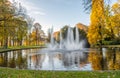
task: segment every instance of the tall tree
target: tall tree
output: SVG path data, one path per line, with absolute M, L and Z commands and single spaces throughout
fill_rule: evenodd
M 120 35 L 120 22 L 119 24 L 120 18 L 120 5 L 118 1 L 117 3 L 115 3 L 112 7 L 112 8 L 109 6 L 105 7 L 105 29 L 106 27 L 105 31 L 104 29 L 106 36 L 104 36 L 105 40 L 113 40 L 111 41 L 118 40 L 119 42 L 120 38 L 119 39 Z M 118 42 L 117 41 L 117 43 L 118 43 Z
M 17 29 L 17 33 L 16 31 L 17 35 L 17 40 L 20 46 L 21 46 L 24 39 L 27 34 L 27 30 L 28 26 L 26 21 L 23 21 L 25 20 L 21 18 L 17 18 L 16 23 L 18 25 L 16 29 Z
M 112 8 L 113 15 L 112 18 L 112 23 L 113 31 L 115 35 L 115 39 L 116 38 L 120 40 L 120 1 L 119 1 L 113 5 Z
M 26 28 L 25 29 L 23 27 L 25 27 L 29 28 L 27 26 L 26 24 L 28 23 L 24 20 L 28 17 L 26 16 L 28 16 L 25 8 L 19 3 L 19 4 L 16 2 L 15 1 L 11 2 L 8 0 L 1 0 L 0 3 L 0 32 L 1 30 L 0 34 L 1 34 L 0 36 L 1 42 L 0 42 L 3 47 L 6 48 L 8 47 L 8 40 L 10 41 L 9 44 L 10 43 L 12 38 L 21 37 L 19 36 L 15 36 L 18 34 L 15 34 L 16 32 L 16 29 L 19 27 L 21 29 L 23 28 L 23 30 L 19 30 L 17 30 L 17 32 L 20 31 L 18 32 L 23 32 L 23 34 L 25 30 L 26 32 Z M 19 17 L 19 21 L 18 23 L 18 19 Z M 20 19 L 21 18 L 23 19 Z
M 0 3 L 0 21 L 1 25 L 0 26 L 2 28 L 1 31 L 3 32 L 0 32 L 4 35 L 1 35 L 1 39 L 3 39 L 1 41 L 3 45 L 4 48 L 7 48 L 8 46 L 9 31 L 13 28 L 15 27 L 10 25 L 12 24 L 10 23 L 15 22 L 12 20 L 16 17 L 20 17 L 19 16 L 25 17 L 25 11 L 27 11 L 23 8 L 22 7 L 20 4 L 18 6 L 14 1 L 13 3 L 8 0 L 1 0 Z
M 97 44 L 95 43 L 100 42 L 101 45 L 102 35 L 102 30 L 104 27 L 104 0 L 92 0 L 92 5 L 91 18 L 91 22 L 90 26 L 88 30 L 88 34 L 87 37 L 88 35 L 88 40 L 90 44 Z
M 7 48 L 8 44 L 8 25 L 6 23 L 11 19 L 9 18 L 13 17 L 14 10 L 13 9 L 11 5 L 10 1 L 6 0 L 2 0 L 0 3 L 0 21 L 2 22 L 3 30 L 4 30 L 3 33 L 4 34 L 3 39 L 4 48 Z
M 32 17 L 28 16 L 27 16 L 26 20 L 28 25 L 28 31 L 26 43 L 28 40 L 28 45 L 31 45 L 31 30 L 34 24 L 34 20 L 35 21 Z
M 89 43 L 94 45 L 94 44 L 98 43 L 102 44 L 102 39 L 104 36 L 105 27 L 106 21 L 105 23 L 106 19 L 105 16 L 104 12 L 105 14 L 104 9 L 104 5 L 107 5 L 105 4 L 109 5 L 110 1 L 111 0 L 82 0 L 84 5 L 85 11 L 91 12 L 91 22 L 88 32 L 88 37 Z
M 36 45 L 38 45 L 40 39 L 40 35 L 41 25 L 39 23 L 35 23 L 34 26 L 34 30 L 32 30 L 36 33 L 35 34 Z

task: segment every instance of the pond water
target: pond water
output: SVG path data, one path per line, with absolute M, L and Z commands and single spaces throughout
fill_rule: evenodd
M 101 70 L 120 70 L 120 52 L 119 50 L 105 49 L 104 48 L 102 52 L 96 50 L 92 51 L 94 50 L 89 49 L 89 51 L 85 52 L 76 51 L 60 52 L 59 51 L 53 52 L 40 52 L 40 49 L 30 49 L 26 50 L 21 50 L 8 52 L 4 53 L 0 53 L 0 67 L 7 67 L 21 69 L 39 70 L 54 70 L 71 71 L 78 70 L 82 71 Z

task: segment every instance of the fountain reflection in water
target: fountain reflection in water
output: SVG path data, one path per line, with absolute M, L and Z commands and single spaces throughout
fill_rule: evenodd
M 74 36 L 73 29 L 69 27 L 68 26 L 67 37 L 66 39 L 63 39 L 61 30 L 60 33 L 60 42 L 58 43 L 54 40 L 53 35 L 53 27 L 51 30 L 51 36 L 50 45 L 49 43 L 48 48 L 44 49 L 37 53 L 33 54 L 30 55 L 31 58 L 34 54 L 35 55 L 39 57 L 41 57 L 41 60 L 40 58 L 38 62 L 36 59 L 36 63 L 39 63 L 40 67 L 39 65 L 38 68 L 34 68 L 36 67 L 34 65 L 28 66 L 31 68 L 32 66 L 32 69 L 48 70 L 92 70 L 90 69 L 91 67 L 90 63 L 89 65 L 87 59 L 87 54 L 85 52 L 89 51 L 88 50 L 84 48 L 85 42 L 85 41 L 80 39 L 79 32 L 78 28 L 76 26 L 75 33 L 75 39 Z M 87 64 L 83 67 L 81 67 L 81 63 L 83 64 Z M 81 59 L 86 59 L 84 60 Z

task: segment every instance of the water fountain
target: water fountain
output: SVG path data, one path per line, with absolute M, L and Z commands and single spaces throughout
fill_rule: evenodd
M 62 33 L 60 30 L 60 40 L 58 44 L 54 39 L 53 34 L 53 27 L 51 30 L 51 37 L 50 44 L 48 46 L 49 50 L 68 50 L 66 51 L 70 50 L 68 51 L 77 50 L 81 50 L 79 49 L 83 50 L 84 47 L 85 49 L 84 44 L 85 46 L 85 41 L 83 40 L 80 41 L 78 28 L 76 27 L 75 31 L 75 35 L 76 35 L 74 40 L 74 36 L 73 29 L 70 27 L 68 27 L 67 35 L 66 39 L 63 39 L 62 37 Z
M 60 39 L 59 43 L 56 42 L 53 37 L 53 27 L 51 30 L 51 36 L 50 45 L 49 43 L 48 48 L 44 49 L 43 49 L 39 52 L 31 55 L 44 55 L 44 59 L 40 60 L 42 59 L 38 60 L 43 62 L 41 63 L 42 62 L 37 62 L 42 64 L 40 64 L 41 66 L 40 70 L 86 70 L 82 68 L 84 67 L 80 68 L 80 63 L 82 62 L 81 59 L 86 58 L 87 54 L 83 53 L 84 52 L 89 52 L 87 51 L 89 50 L 84 47 L 85 43 L 85 41 L 84 40 L 80 40 L 79 35 L 79 31 L 77 27 L 76 27 L 75 31 L 75 35 L 76 35 L 74 39 L 74 36 L 73 29 L 70 27 L 68 27 L 67 36 L 65 39 L 63 39 L 61 30 L 60 33 Z M 85 67 L 88 67 L 86 68 L 90 67 L 90 64 L 86 64 Z M 38 69 L 37 67 L 36 69 Z

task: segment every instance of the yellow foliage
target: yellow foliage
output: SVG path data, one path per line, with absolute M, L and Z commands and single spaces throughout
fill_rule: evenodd
M 114 4 L 113 4 L 112 8 L 114 9 L 119 7 L 119 5 L 120 4 L 116 3 Z
M 108 64 L 108 68 L 109 70 L 113 70 L 114 68 L 114 64 L 112 59 L 111 59 Z
M 32 40 L 35 40 L 36 36 L 36 32 L 34 30 L 31 35 Z
M 112 25 L 111 25 L 113 29 L 115 36 L 119 38 L 120 36 L 120 2 L 117 3 L 116 3 L 112 6 L 112 10 L 114 14 L 111 18 L 111 21 Z
M 119 70 L 120 68 L 120 53 L 117 49 L 116 51 L 109 51 L 106 53 L 106 57 L 107 65 L 109 66 L 107 66 L 109 70 Z
M 97 52 L 90 52 L 88 58 L 88 59 L 91 64 L 93 69 L 96 70 L 101 70 L 102 69 L 101 64 L 102 56 Z
M 87 35 L 89 43 L 92 44 L 96 44 L 101 38 L 101 31 L 102 25 L 104 18 L 104 0 L 92 0 L 93 4 L 92 2 L 92 7 L 91 18 L 91 22 L 90 26 L 88 30 L 88 35 Z
M 120 2 L 118 2 L 114 4 L 113 3 L 112 10 L 114 13 L 115 14 L 120 14 Z
M 119 51 L 117 52 L 116 50 L 116 58 L 115 67 L 114 65 L 115 70 L 119 70 L 120 68 L 120 52 Z

